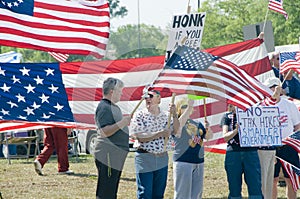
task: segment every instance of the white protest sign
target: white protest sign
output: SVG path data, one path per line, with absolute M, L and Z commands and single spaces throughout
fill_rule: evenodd
M 279 120 L 279 108 L 276 106 L 253 106 L 246 111 L 244 111 L 241 109 L 237 108 L 237 119 L 239 126 L 239 133 L 240 143 L 241 147 L 248 147 L 269 146 L 277 146 L 282 145 L 281 140 L 282 140 L 280 123 Z
M 171 28 L 169 36 L 168 45 L 167 43 L 165 62 L 170 58 L 172 54 L 176 49 L 179 45 L 184 45 L 192 48 L 199 49 L 201 44 L 202 36 L 204 28 L 204 24 L 206 16 L 206 13 L 190 13 L 192 14 L 177 15 L 173 16 L 173 20 L 171 24 Z

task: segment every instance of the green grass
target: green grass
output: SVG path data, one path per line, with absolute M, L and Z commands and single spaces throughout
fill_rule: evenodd
M 45 176 L 39 176 L 35 173 L 34 168 L 32 163 L 33 159 L 29 159 L 28 163 L 26 159 L 17 159 L 11 160 L 12 164 L 8 166 L 8 161 L 5 159 L 0 159 L 0 191 L 4 199 L 16 198 L 35 198 L 39 199 L 44 198 L 55 198 L 59 199 L 70 198 L 95 198 L 95 194 L 97 179 L 97 172 L 93 157 L 89 155 L 81 155 L 77 162 L 75 157 L 70 158 L 70 169 L 74 171 L 75 175 L 57 175 L 57 162 L 55 157 L 51 158 L 45 166 L 43 170 Z M 228 188 L 224 166 L 224 155 L 210 153 L 206 153 L 205 158 L 205 166 L 204 189 L 203 198 L 227 198 Z M 134 153 L 130 152 L 128 156 L 125 164 L 119 187 L 118 198 L 121 199 L 131 199 L 136 198 L 136 189 L 134 165 Z M 173 183 L 171 158 L 170 157 L 169 174 L 165 195 L 165 199 L 169 199 L 173 198 Z M 280 198 L 285 198 L 285 188 L 278 187 L 279 195 Z M 247 190 L 245 185 L 243 185 L 243 196 L 247 198 Z

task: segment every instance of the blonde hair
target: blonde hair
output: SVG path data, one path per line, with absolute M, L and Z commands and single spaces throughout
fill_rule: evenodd
M 175 105 L 176 105 L 176 111 L 179 118 L 183 113 L 182 109 L 181 108 L 182 105 L 188 105 L 188 99 L 186 98 L 182 98 L 178 100 Z

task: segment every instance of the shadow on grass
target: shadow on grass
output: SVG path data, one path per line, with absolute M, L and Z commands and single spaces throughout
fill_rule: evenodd
M 122 178 L 122 177 L 120 179 L 125 181 L 129 181 L 134 182 L 137 180 L 134 178 Z
M 76 173 L 72 174 L 65 174 L 69 176 L 82 177 L 96 179 L 98 176 L 94 174 L 87 174 L 79 173 Z M 126 178 L 122 177 L 119 179 L 125 181 L 130 182 L 134 182 L 137 180 L 134 178 Z
M 94 174 L 89 174 L 79 173 L 75 173 L 73 174 L 66 174 L 69 176 L 81 177 L 85 177 L 90 178 L 90 177 L 95 178 L 98 176 Z

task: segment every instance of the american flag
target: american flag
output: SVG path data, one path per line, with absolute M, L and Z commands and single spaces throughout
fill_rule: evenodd
M 83 0 L 75 1 L 57 0 L 53 1 L 43 0 L 2 0 L 0 3 L 0 45 L 27 48 L 65 54 L 71 54 L 92 55 L 101 59 L 105 54 L 106 44 L 108 43 L 109 31 L 109 6 L 106 0 L 88 1 Z
M 294 191 L 297 191 L 300 187 L 300 169 L 298 168 L 286 161 L 277 157 L 280 161 L 283 167 L 288 174 L 290 178 Z
M 271 91 L 270 89 L 231 62 L 204 52 L 185 46 L 178 46 L 178 47 L 166 64 L 163 71 L 160 73 L 158 78 L 154 82 L 153 87 L 158 90 L 177 93 L 178 94 L 190 94 L 214 98 L 220 100 L 224 100 L 228 103 L 232 104 L 244 110 L 261 101 L 266 97 L 270 97 Z
M 292 147 L 297 151 L 298 151 L 299 154 L 300 152 L 300 131 L 298 131 L 296 132 L 282 140 L 282 143 L 288 145 Z
M 288 15 L 286 11 L 283 8 L 283 0 L 269 0 L 268 8 L 271 10 L 272 10 L 281 14 L 285 16 L 284 17 L 286 18 L 286 20 L 288 19 Z
M 294 70 L 298 73 L 300 74 L 300 52 L 298 51 L 296 52 L 284 52 L 280 53 L 280 73 L 285 73 L 289 71 L 290 70 Z
M 48 52 L 48 54 L 49 54 L 55 59 L 59 62 L 66 62 L 69 56 L 69 54 L 65 54 L 52 52 Z
M 46 125 L 48 122 L 51 127 L 55 123 L 74 123 L 73 115 L 68 102 L 66 91 L 62 81 L 62 75 L 58 64 L 22 64 L 4 63 L 0 65 L 0 74 L 1 78 L 0 87 L 0 96 L 1 101 L 0 106 L 0 118 L 1 122 L 6 123 L 9 121 L 18 121 L 21 123 L 28 123 L 27 126 L 34 126 L 41 123 Z
M 116 60 L 108 60 L 88 62 L 68 62 L 59 64 L 70 106 L 76 122 L 94 125 L 94 116 L 96 108 L 102 96 L 102 84 L 105 79 L 112 76 L 121 79 L 125 84 L 124 90 L 121 100 L 118 104 L 121 108 L 124 114 L 130 114 L 139 102 L 143 92 L 143 88 L 147 85 L 151 84 L 156 79 L 163 68 L 165 56 L 154 56 L 156 57 Z M 208 49 L 205 51 L 216 56 L 220 56 L 234 63 L 244 70 L 254 75 L 262 82 L 267 78 L 274 75 L 263 40 L 257 39 L 250 40 Z M 212 139 L 207 144 L 213 147 L 211 151 L 224 153 L 224 147 L 220 143 L 226 144 L 222 136 L 222 129 L 218 126 L 223 114 L 226 110 L 227 104 L 221 101 L 210 98 L 206 98 L 206 106 L 207 118 L 214 133 Z M 197 100 L 194 104 L 195 111 L 191 117 L 196 120 L 201 121 L 204 117 L 204 106 L 202 100 Z M 15 125 L 16 123 L 4 123 L 0 125 L 0 129 L 10 129 L 25 128 L 26 124 Z M 172 97 L 163 96 L 161 106 L 166 111 Z M 140 108 L 144 107 L 143 103 Z

